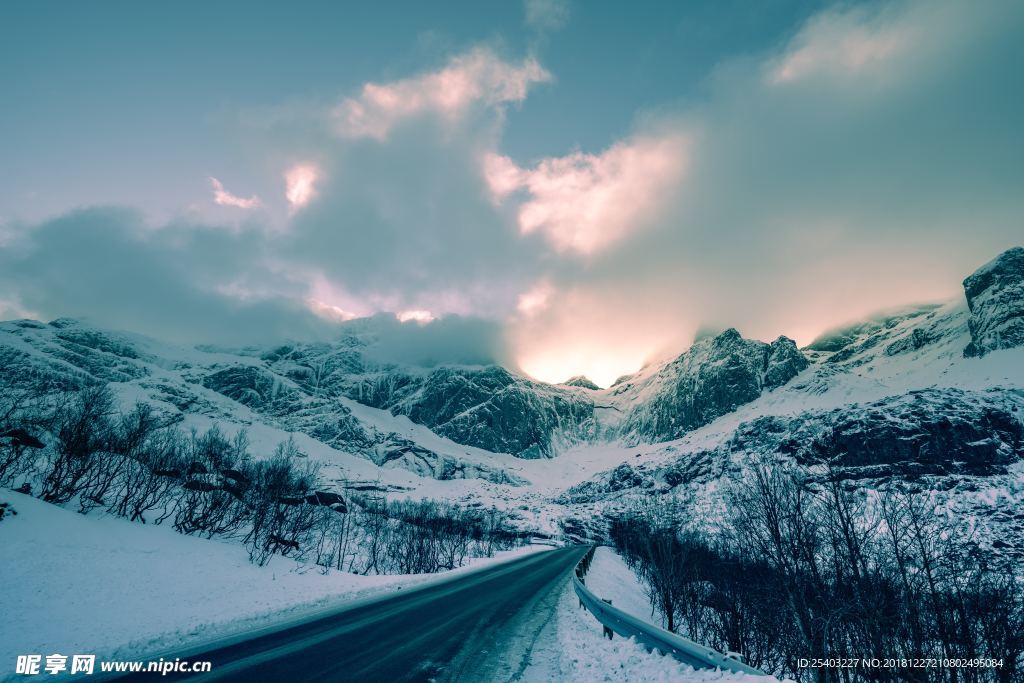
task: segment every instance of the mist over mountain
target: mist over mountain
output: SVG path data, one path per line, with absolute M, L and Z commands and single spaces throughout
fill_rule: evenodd
M 689 473 L 665 491 L 700 477 L 723 476 L 728 460 L 749 447 L 806 463 L 829 460 L 849 469 L 852 476 L 1004 475 L 1023 453 L 1020 420 L 1022 339 L 1018 332 L 1024 309 L 1024 249 L 1014 248 L 994 259 L 965 280 L 967 301 L 907 307 L 827 333 L 801 350 L 785 336 L 768 343 L 745 338 L 735 329 L 704 335 L 676 358 L 651 365 L 603 390 L 582 376 L 556 386 L 536 381 L 498 363 L 499 355 L 480 355 L 481 347 L 499 348 L 497 328 L 471 319 L 450 318 L 422 325 L 405 323 L 386 315 L 340 323 L 332 340 L 228 349 L 170 345 L 131 333 L 106 330 L 71 319 L 3 322 L 0 344 L 5 379 L 13 383 L 43 380 L 55 390 L 108 383 L 126 406 L 141 400 L 184 424 L 224 423 L 235 429 L 259 425 L 309 439 L 333 463 L 340 476 L 357 459 L 360 481 L 379 471 L 401 471 L 439 481 L 480 479 L 513 487 L 537 485 L 515 461 L 546 459 L 573 461 L 574 453 L 604 444 L 651 447 L 669 459 L 649 472 L 648 484 L 681 467 Z M 729 435 L 729 447 L 704 445 L 691 455 L 678 444 L 710 431 Z

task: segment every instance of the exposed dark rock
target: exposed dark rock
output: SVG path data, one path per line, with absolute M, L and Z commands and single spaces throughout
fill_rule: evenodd
M 40 449 L 45 448 L 45 444 L 22 428 L 14 428 L 3 431 L 0 431 L 0 439 L 9 439 L 12 446 L 16 448 L 26 448 Z
M 379 446 L 374 461 L 381 466 L 398 466 L 413 472 L 440 480 L 469 479 L 481 479 L 501 484 L 508 484 L 516 486 L 524 485 L 528 483 L 500 467 L 490 467 L 484 464 L 468 462 L 430 450 L 410 440 L 391 434 Z
M 897 475 L 904 477 L 959 474 L 986 475 L 1005 472 L 1008 465 L 1024 456 L 1024 427 L 1013 411 L 1023 398 L 1011 392 L 971 392 L 954 389 L 917 391 L 865 404 L 856 404 L 826 412 L 802 414 L 791 418 L 773 416 L 763 417 L 739 426 L 730 443 L 731 449 L 765 453 L 773 452 L 792 457 L 807 465 L 830 463 L 852 477 L 869 478 Z
M 17 516 L 17 512 L 9 503 L 5 502 L 0 502 L 0 522 L 7 516 Z
M 803 370 L 808 367 L 809 363 L 805 356 L 798 350 L 794 341 L 784 336 L 780 336 L 770 344 L 764 372 L 763 384 L 764 388 L 771 390 L 779 387 L 785 384 Z
M 345 489 L 362 493 L 386 493 L 408 491 L 410 488 L 395 485 L 376 482 L 342 482 L 341 484 Z
M 806 349 L 814 351 L 833 352 L 844 350 L 859 339 L 874 337 L 876 333 L 893 327 L 908 320 L 919 318 L 932 312 L 938 308 L 939 304 L 923 304 L 902 309 L 896 312 L 890 312 L 878 315 L 867 320 L 843 326 L 827 331 L 807 345 Z
M 325 491 L 316 491 L 306 496 L 306 501 L 314 505 L 327 506 L 331 506 L 339 504 L 345 505 L 345 499 L 337 493 Z
M 76 321 L 65 321 L 51 321 L 51 326 L 58 326 L 58 323 L 65 323 L 55 336 L 76 346 L 103 352 L 116 356 L 129 359 L 138 359 L 139 355 L 132 345 L 109 334 L 104 333 L 97 330 L 83 327 Z
M 226 478 L 244 484 L 249 483 L 250 480 L 239 470 L 230 468 L 220 470 L 221 475 Z
M 637 440 L 658 441 L 676 438 L 721 416 L 759 397 L 763 392 L 783 385 L 808 366 L 808 361 L 789 338 L 781 337 L 770 344 L 742 338 L 735 329 L 729 329 L 715 337 L 697 342 L 690 349 L 645 381 L 623 383 L 617 394 L 633 391 L 650 395 L 632 408 L 623 426 L 623 431 Z
M 212 373 L 202 380 L 204 386 L 253 409 L 259 409 L 279 396 L 284 390 L 280 380 L 274 377 L 270 372 L 254 366 L 232 366 Z
M 964 356 L 982 356 L 992 351 L 1024 345 L 1024 248 L 1015 246 L 980 268 L 963 282 L 968 305 L 971 315 L 968 323 L 972 340 L 964 351 Z
M 612 470 L 609 477 L 607 486 L 609 491 L 614 491 L 642 486 L 644 482 L 644 478 L 639 475 L 628 463 L 623 463 Z
M 715 459 L 713 451 L 698 451 L 676 461 L 660 469 L 659 474 L 669 488 L 673 488 L 695 481 L 709 478 L 717 473 L 715 466 Z
M 348 395 L 355 400 L 408 417 L 459 443 L 527 458 L 550 457 L 553 452 L 553 436 L 564 435 L 570 438 L 584 436 L 592 426 L 593 402 L 579 392 L 534 382 L 495 365 L 480 368 L 448 367 L 438 368 L 424 375 L 392 374 L 371 379 L 350 387 Z
M 611 470 L 602 472 L 587 480 L 568 489 L 560 496 L 559 501 L 564 504 L 596 503 L 622 493 L 665 493 L 679 486 L 700 480 L 708 480 L 722 474 L 728 453 L 711 450 L 687 453 L 666 464 L 631 466 L 624 463 Z
M 335 492 L 317 491 L 309 494 L 305 498 L 306 502 L 312 505 L 328 507 L 332 510 L 341 514 L 348 513 L 348 506 L 344 498 Z
M 578 387 L 593 390 L 597 390 L 601 389 L 595 383 L 585 376 L 579 375 L 571 378 L 563 383 L 566 386 Z
M 913 350 L 918 350 L 933 341 L 932 336 L 925 330 L 920 328 L 916 328 L 911 331 L 910 335 L 905 336 L 893 342 L 886 347 L 886 354 L 891 356 L 907 352 Z

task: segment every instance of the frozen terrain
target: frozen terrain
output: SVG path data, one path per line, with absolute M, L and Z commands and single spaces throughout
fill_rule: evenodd
M 5 489 L 0 498 L 11 503 L 18 515 L 3 521 L 4 574 L 0 600 L 0 662 L 13 662 L 17 654 L 82 653 L 111 658 L 149 655 L 241 632 L 303 618 L 354 600 L 446 578 L 532 552 L 548 550 L 550 546 L 530 546 L 498 554 L 493 558 L 472 560 L 465 567 L 443 574 L 406 576 L 364 576 L 329 570 L 277 556 L 262 568 L 250 563 L 245 549 L 236 542 L 200 539 L 179 534 L 167 526 L 145 526 L 110 517 L 84 516 Z
M 531 665 L 524 671 L 521 680 L 536 683 L 552 681 L 569 681 L 575 683 L 599 681 L 637 683 L 650 681 L 666 682 L 684 681 L 694 683 L 760 683 L 777 680 L 773 678 L 721 671 L 696 670 L 669 657 L 649 652 L 634 640 L 615 637 L 612 641 L 604 637 L 600 623 L 578 606 L 577 597 L 567 581 L 560 600 L 550 636 L 534 653 Z M 595 573 L 593 565 L 588 579 Z
M 376 357 L 374 321 L 349 322 L 333 342 L 236 349 L 186 348 L 69 319 L 0 322 L 0 366 L 8 386 L 42 382 L 54 395 L 102 383 L 112 388 L 123 411 L 142 401 L 184 431 L 217 425 L 228 437 L 245 429 L 255 458 L 268 458 L 282 441 L 293 440 L 301 458 L 320 465 L 318 487 L 352 501 L 359 495 L 446 500 L 465 508 L 496 507 L 509 513 L 509 531 L 569 541 L 603 539 L 609 518 L 643 501 L 683 506 L 696 528 L 712 534 L 726 516 L 726 492 L 753 457 L 791 463 L 815 473 L 828 461 L 850 485 L 868 493 L 893 481 L 931 494 L 936 512 L 967 524 L 983 546 L 1018 562 L 1024 558 L 1024 354 L 1019 329 L 1024 310 L 1024 250 L 1015 249 L 984 266 L 966 281 L 966 298 L 893 310 L 825 334 L 801 350 L 783 336 L 770 342 L 746 339 L 735 329 L 697 340 L 680 355 L 599 390 L 584 377 L 550 386 L 497 366 L 406 367 L 383 362 Z M 424 580 L 420 577 L 355 576 L 276 556 L 265 568 L 253 567 L 239 542 L 181 536 L 166 526 L 141 525 L 93 514 L 86 517 L 4 489 L 0 496 L 20 513 L 0 522 L 6 574 L 0 588 L 3 653 L 80 648 L 98 652 L 147 651 L 256 624 Z M 574 610 L 558 610 L 558 638 L 566 656 L 546 661 L 569 680 L 644 679 L 670 674 L 631 642 L 600 642 L 600 628 Z M 638 616 L 651 619 L 632 575 L 616 556 L 601 550 L 591 588 Z M 584 651 L 614 654 L 600 663 L 585 658 Z M 37 484 L 30 472 L 10 485 Z

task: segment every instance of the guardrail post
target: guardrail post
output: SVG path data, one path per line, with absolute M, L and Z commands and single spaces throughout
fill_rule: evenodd
M 607 625 L 603 625 L 603 636 L 607 636 L 609 640 L 613 640 L 613 632 L 611 628 Z M 606 604 L 612 605 L 612 600 L 608 599 L 602 599 Z
M 673 633 L 646 623 L 636 617 L 614 607 L 611 599 L 601 599 L 586 587 L 583 576 L 589 567 L 595 549 L 593 545 L 579 562 L 572 580 L 581 608 L 591 612 L 603 628 L 603 636 L 612 640 L 616 633 L 627 638 L 634 637 L 649 651 L 656 651 L 671 656 L 687 665 L 702 669 L 720 669 L 762 676 L 767 675 L 742 661 L 742 657 L 734 653 L 723 654 Z M 600 607 L 602 600 L 609 607 L 605 608 Z

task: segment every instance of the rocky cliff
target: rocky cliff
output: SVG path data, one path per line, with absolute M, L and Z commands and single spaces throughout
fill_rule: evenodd
M 970 311 L 969 327 L 972 340 L 964 351 L 965 356 L 982 356 L 992 351 L 1024 345 L 1024 248 L 1016 247 L 1005 252 L 980 268 L 963 281 L 964 289 Z
M 621 433 L 634 441 L 662 441 L 678 437 L 758 398 L 763 392 L 775 389 L 785 384 L 808 366 L 808 361 L 791 339 L 780 337 L 770 344 L 756 340 L 745 339 L 734 329 L 729 329 L 716 336 L 699 340 L 685 353 L 646 377 L 623 381 L 614 388 L 613 394 L 628 400 L 627 416 L 621 427 Z

